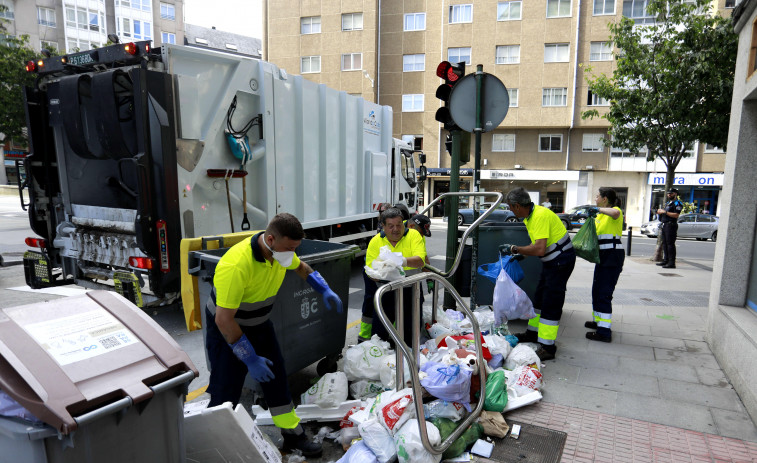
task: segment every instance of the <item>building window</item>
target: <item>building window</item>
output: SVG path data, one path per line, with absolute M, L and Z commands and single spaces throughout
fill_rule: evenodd
M 317 73 L 321 72 L 321 56 L 307 56 L 301 58 L 301 73 Z
M 175 6 L 171 4 L 160 3 L 160 13 L 161 19 L 175 20 Z
M 305 17 L 301 18 L 301 34 L 313 34 L 321 32 L 321 19 L 318 15 L 313 17 Z
M 568 62 L 569 58 L 569 43 L 558 43 L 556 44 L 545 44 L 544 51 L 544 63 L 559 62 Z
M 509 107 L 518 107 L 518 89 L 516 88 L 509 88 L 508 90 L 507 88 L 509 99 Z
M 519 1 L 512 1 L 498 2 L 497 9 L 497 21 L 520 20 L 521 16 L 522 1 L 518 0 Z
M 101 47 L 101 44 L 96 42 L 91 42 L 83 39 L 69 38 L 67 41 L 67 52 L 70 53 L 95 49 Z
M 13 20 L 15 16 L 14 13 L 14 7 L 13 0 L 0 0 L 0 5 L 4 6 L 5 8 L 0 9 L 0 18 L 8 19 Z
M 571 17 L 571 0 L 547 0 L 547 11 L 546 16 L 547 18 L 566 17 Z
M 718 153 L 722 154 L 726 152 L 721 148 L 714 145 L 709 144 L 705 144 L 704 152 L 707 153 Z
M 562 134 L 539 134 L 539 152 L 558 152 L 562 151 Z
M 492 152 L 515 152 L 515 146 L 516 134 L 504 134 L 496 133 L 492 135 Z
M 56 27 L 55 10 L 47 8 L 38 7 L 38 24 L 43 26 L 52 27 Z
M 408 72 L 425 71 L 425 54 L 411 54 L 409 55 L 403 55 L 403 72 Z
M 151 0 L 116 0 L 115 5 L 119 6 L 127 7 L 139 10 L 147 11 L 151 11 L 152 4 Z
M 424 94 L 406 94 L 402 96 L 402 112 L 422 112 L 424 109 Z
M 425 25 L 426 13 L 410 13 L 404 15 L 404 31 L 418 31 L 425 30 Z
M 611 42 L 591 42 L 590 49 L 590 61 L 608 61 L 612 60 L 612 49 Z
M 520 59 L 520 45 L 506 45 L 502 46 L 496 46 L 496 64 L 515 64 L 519 63 Z
M 207 40 L 203 38 L 196 37 L 194 42 L 200 45 L 207 46 L 209 45 L 208 40 Z
M 85 30 L 100 31 L 101 25 L 104 29 L 104 14 L 99 14 L 95 11 L 90 11 L 80 8 L 66 7 L 66 26 Z
M 473 4 L 462 4 L 460 5 L 450 5 L 449 16 L 449 24 L 462 23 L 468 23 L 472 22 L 472 14 Z
M 594 0 L 593 7 L 593 15 L 610 15 L 615 14 L 615 0 Z
M 58 43 L 49 41 L 41 40 L 40 43 L 40 48 L 42 49 L 46 49 L 52 51 L 57 51 L 58 49 Z
M 347 13 L 342 15 L 342 30 L 344 31 L 363 30 L 363 13 Z
M 544 107 L 555 106 L 567 106 L 567 88 L 543 88 L 543 100 L 542 104 Z
M 582 151 L 587 152 L 604 152 L 603 136 L 602 134 L 583 134 Z
M 633 19 L 636 24 L 655 24 L 655 17 L 648 14 L 647 11 L 649 0 L 623 0 L 623 15 L 631 19 Z
M 471 47 L 463 47 L 461 48 L 448 48 L 448 62 L 455 64 L 461 62 L 465 62 L 466 66 L 471 64 Z
M 132 19 L 132 28 L 133 38 L 140 40 L 150 40 L 152 37 L 151 30 L 152 30 L 150 21 L 148 22 Z
M 590 90 L 588 91 L 587 104 L 589 106 L 609 106 L 610 104 L 608 100 L 595 94 Z
M 176 38 L 174 33 L 172 33 L 162 32 L 161 37 L 162 43 L 176 44 Z
M 725 4 L 725 8 L 735 8 L 736 4 L 736 0 L 726 0 Z
M 362 70 L 362 53 L 353 53 L 351 54 L 342 54 L 342 71 Z

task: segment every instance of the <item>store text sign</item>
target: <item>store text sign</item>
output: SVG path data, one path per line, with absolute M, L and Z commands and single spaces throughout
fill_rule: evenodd
M 724 174 L 718 173 L 688 173 L 686 174 L 676 174 L 673 181 L 673 185 L 698 186 L 723 186 Z M 648 183 L 650 185 L 665 185 L 666 179 L 666 173 L 650 173 Z

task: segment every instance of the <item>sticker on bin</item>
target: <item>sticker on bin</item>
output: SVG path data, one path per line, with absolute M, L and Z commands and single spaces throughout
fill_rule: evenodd
M 99 309 L 36 323 L 20 324 L 24 330 L 62 366 L 92 358 L 140 342 L 138 338 L 116 318 L 104 309 Z

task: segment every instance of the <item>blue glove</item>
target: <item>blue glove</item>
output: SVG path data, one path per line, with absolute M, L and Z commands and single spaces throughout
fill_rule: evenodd
M 329 287 L 325 280 L 318 271 L 314 271 L 308 276 L 307 281 L 316 291 L 323 295 L 324 301 L 328 310 L 332 310 L 332 305 L 335 305 L 338 313 L 342 313 L 343 309 L 341 300 Z
M 503 244 L 499 246 L 499 250 L 502 255 L 511 255 L 513 254 L 512 249 L 514 245 L 512 244 Z
M 596 216 L 599 212 L 599 208 L 597 207 L 592 207 L 588 208 L 589 217 L 596 217 Z
M 251 376 L 257 381 L 262 383 L 267 382 L 273 379 L 274 375 L 270 368 L 274 364 L 271 360 L 257 355 L 253 347 L 244 333 L 238 341 L 230 345 L 234 354 L 246 365 Z

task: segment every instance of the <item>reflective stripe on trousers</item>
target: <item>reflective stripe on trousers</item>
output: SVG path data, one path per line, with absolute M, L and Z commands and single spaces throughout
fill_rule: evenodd
M 535 310 L 539 316 L 529 321 L 529 329 L 538 331 L 539 342 L 548 345 L 554 344 L 559 328 L 559 322 L 561 318 L 567 286 L 567 282 L 574 268 L 576 259 L 575 251 L 571 248 L 563 251 L 558 258 L 543 264 L 533 301 Z
M 572 241 L 571 243 L 569 235 L 566 230 L 565 235 L 559 240 L 555 243 L 546 248 L 545 255 L 540 258 L 543 262 L 548 262 L 552 261 L 558 257 L 564 252 L 569 250 L 573 248 Z

